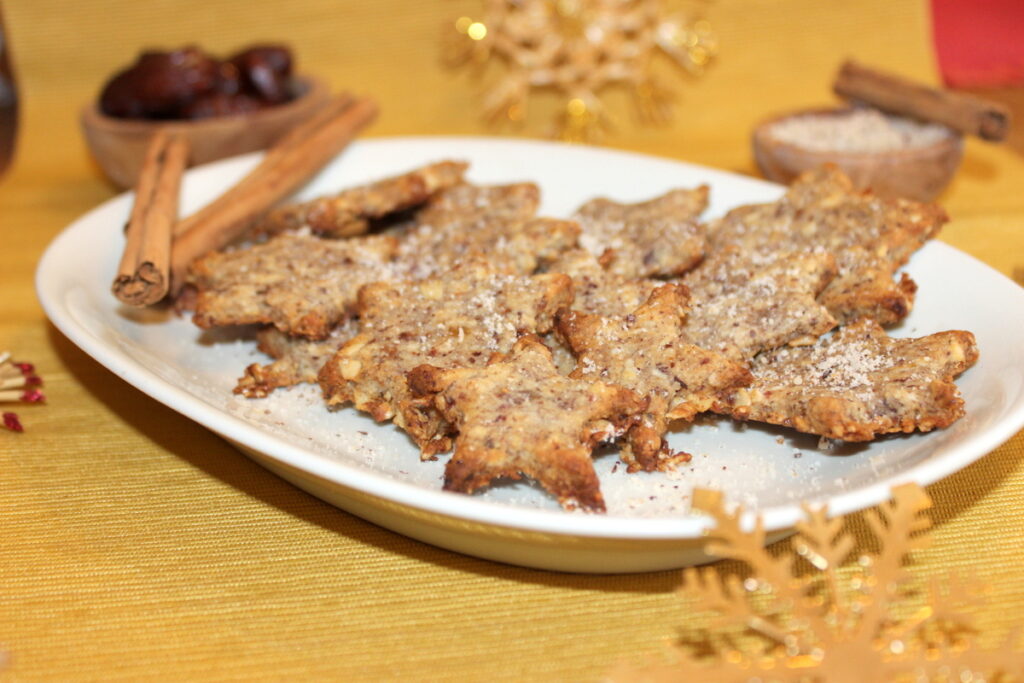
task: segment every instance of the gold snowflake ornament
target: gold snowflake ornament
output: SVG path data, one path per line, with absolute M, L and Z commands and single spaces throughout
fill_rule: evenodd
M 462 17 L 455 21 L 455 41 L 448 45 L 447 61 L 455 66 L 469 63 L 484 65 L 495 59 L 505 64 L 504 75 L 484 98 L 484 110 L 489 120 L 519 122 L 525 118 L 529 95 L 539 89 L 555 90 L 567 99 L 561 118 L 562 137 L 575 142 L 590 139 L 608 129 L 613 119 L 599 98 L 600 91 L 613 84 L 631 88 L 642 119 L 662 123 L 670 118 L 673 95 L 655 76 L 651 68 L 656 58 L 662 55 L 691 74 L 700 74 L 716 53 L 718 43 L 706 20 L 692 20 L 684 13 L 667 9 L 665 0 L 485 0 L 481 18 Z
M 829 519 L 825 510 L 803 506 L 807 517 L 798 524 L 788 552 L 771 554 L 765 547 L 765 532 L 759 518 L 751 532 L 741 529 L 742 510 L 727 511 L 720 493 L 699 491 L 693 505 L 715 519 L 707 548 L 710 554 L 739 561 L 749 569 L 749 574 L 723 573 L 716 567 L 686 569 L 681 591 L 692 599 L 698 610 L 715 614 L 715 621 L 687 644 L 674 647 L 672 663 L 653 663 L 641 668 L 623 666 L 613 673 L 613 680 L 736 683 L 815 683 L 910 682 L 1005 683 L 1024 680 L 1024 653 L 1015 647 L 1013 633 L 1000 648 L 989 650 L 974 647 L 974 632 L 959 609 L 978 599 L 969 587 L 955 580 L 931 584 L 926 592 L 918 591 L 905 564 L 910 552 L 927 544 L 930 519 L 922 514 L 932 504 L 926 493 L 915 484 L 894 488 L 893 499 L 865 516 L 877 541 L 877 551 L 860 555 L 852 566 L 840 568 L 856 546 L 842 519 Z

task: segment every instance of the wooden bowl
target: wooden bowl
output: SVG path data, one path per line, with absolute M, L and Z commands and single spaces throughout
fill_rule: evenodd
M 172 121 L 155 121 L 115 118 L 102 114 L 97 101 L 84 107 L 81 114 L 81 125 L 88 145 L 98 164 L 113 183 L 122 188 L 134 187 L 150 139 L 156 131 L 164 129 L 183 135 L 190 144 L 190 165 L 196 165 L 268 147 L 292 127 L 310 116 L 328 101 L 330 94 L 327 85 L 312 78 L 298 78 L 299 95 L 290 102 L 255 112 L 194 120 Z
M 930 201 L 936 198 L 952 179 L 962 158 L 963 137 L 953 132 L 931 145 L 876 152 L 857 153 L 845 151 L 812 150 L 779 140 L 772 134 L 772 126 L 785 119 L 810 115 L 827 116 L 847 113 L 850 109 L 812 109 L 775 117 L 761 123 L 755 128 L 752 141 L 755 158 L 762 173 L 770 180 L 787 184 L 802 172 L 830 162 L 839 166 L 859 189 L 872 189 L 876 194 L 886 197 L 901 197 L 923 201 Z

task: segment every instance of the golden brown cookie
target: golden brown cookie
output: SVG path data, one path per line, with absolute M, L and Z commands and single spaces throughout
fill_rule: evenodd
M 948 218 L 939 206 L 906 200 L 888 200 L 854 189 L 849 179 L 836 167 L 827 165 L 800 176 L 782 199 L 771 204 L 740 206 L 709 226 L 707 236 L 712 252 L 731 247 L 738 248 L 755 262 L 781 252 L 825 251 L 835 255 L 839 273 L 822 293 L 821 300 L 839 322 L 844 322 L 867 313 L 883 324 L 891 324 L 903 318 L 912 307 L 915 287 L 907 276 L 896 283 L 891 275 L 909 259 L 910 255 L 936 234 Z
M 333 196 L 321 197 L 310 201 L 286 205 L 271 211 L 258 228 L 256 232 L 275 233 L 307 227 L 317 233 L 338 237 L 358 235 L 367 232 L 372 221 L 421 205 L 438 192 L 461 183 L 468 165 L 464 162 L 440 161 L 398 176 L 388 178 L 363 186 L 347 189 Z
M 864 317 L 871 318 L 883 325 L 892 325 L 906 317 L 912 306 L 917 289 L 916 283 L 904 272 L 897 281 L 895 274 L 899 266 L 873 249 L 857 246 L 839 251 L 837 262 L 839 275 L 824 289 L 818 298 L 818 302 L 837 315 L 841 324 Z
M 606 509 L 590 453 L 597 443 L 613 441 L 633 424 L 648 402 L 629 390 L 602 382 L 567 378 L 557 373 L 549 349 L 531 334 L 518 340 L 507 356 L 497 355 L 486 367 L 441 369 L 431 365 L 418 366 L 410 375 L 410 384 L 419 395 L 432 397 L 436 408 L 458 433 L 453 454 L 446 466 L 444 490 L 471 494 L 500 479 L 530 478 L 558 499 L 563 508 L 602 512 Z
M 559 272 L 569 275 L 573 280 L 575 296 L 573 308 L 584 313 L 609 316 L 625 316 L 645 302 L 653 291 L 665 282 L 647 278 L 627 278 L 606 269 L 599 263 L 598 259 L 585 249 L 576 248 L 563 251 L 547 268 L 547 272 Z
M 481 257 L 513 267 L 518 273 L 531 274 L 543 263 L 555 258 L 563 251 L 576 245 L 580 227 L 575 222 L 534 216 L 539 200 L 539 191 L 534 184 L 522 184 L 488 187 L 461 185 L 440 193 L 415 217 L 415 225 L 402 235 L 396 255 L 397 266 L 410 279 L 421 279 L 446 272 L 462 260 Z
M 687 419 L 714 406 L 722 396 L 752 380 L 746 365 L 689 343 L 684 334 L 687 294 L 684 285 L 666 284 L 654 291 L 647 302 L 625 317 L 612 318 L 567 311 L 559 312 L 556 327 L 558 334 L 565 339 L 577 357 L 577 365 L 570 377 L 592 381 L 599 380 L 625 387 L 649 399 L 649 406 L 641 422 L 629 433 L 629 448 L 624 449 L 622 456 L 630 470 L 652 471 L 671 464 L 672 456 L 664 439 L 670 419 Z
M 704 227 L 696 221 L 707 205 L 708 187 L 702 186 L 692 190 L 678 189 L 647 201 L 634 204 L 623 204 L 604 198 L 593 199 L 579 208 L 572 217 L 581 224 L 582 232 L 580 242 L 583 247 L 602 260 L 609 270 L 625 278 L 640 278 L 652 276 L 671 276 L 681 274 L 698 263 L 705 251 Z
M 686 321 L 685 332 L 693 343 L 736 359 L 748 360 L 761 351 L 785 345 L 804 345 L 814 343 L 818 337 L 834 327 L 836 322 L 825 305 L 817 300 L 818 295 L 837 274 L 834 258 L 827 252 L 782 253 L 756 261 L 734 247 L 712 254 L 697 268 L 681 279 L 691 290 L 691 307 Z
M 341 347 L 318 375 L 327 404 L 334 406 L 350 402 L 379 421 L 392 419 L 415 439 L 426 455 L 446 449 L 448 435 L 433 408 L 412 400 L 406 381 L 406 373 L 424 362 L 444 368 L 483 366 L 495 352 L 507 352 L 521 334 L 550 331 L 556 311 L 572 303 L 571 279 L 559 273 L 525 277 L 480 261 L 465 262 L 445 275 L 416 282 L 377 283 L 366 286 L 359 294 L 360 333 Z
M 266 327 L 257 333 L 258 349 L 275 360 L 268 364 L 253 363 L 249 365 L 235 387 L 234 393 L 244 395 L 249 398 L 264 398 L 276 388 L 291 386 L 302 383 L 316 383 L 319 370 L 334 354 L 340 346 L 358 332 L 358 320 L 347 319 L 335 327 L 325 340 L 313 340 L 288 335 L 273 327 Z
M 504 185 L 486 186 L 465 183 L 454 186 L 439 193 L 429 201 L 419 213 L 417 219 L 419 224 L 440 227 L 456 224 L 469 229 L 480 222 L 496 218 L 515 219 L 525 219 L 535 216 L 540 203 L 540 189 L 536 184 L 527 182 Z
M 875 320 L 860 319 L 813 346 L 780 349 L 759 355 L 753 362 L 754 384 L 734 392 L 724 407 L 715 408 L 734 417 L 787 426 L 805 432 L 847 441 L 867 441 L 882 433 L 926 431 L 947 426 L 964 414 L 963 401 L 952 379 L 978 360 L 978 351 L 973 334 L 963 331 L 946 331 L 920 338 L 890 339 Z
M 190 281 L 198 290 L 193 321 L 202 328 L 222 325 L 259 323 L 273 325 L 283 332 L 312 339 L 325 339 L 336 324 L 351 315 L 359 288 L 366 283 L 391 279 L 394 272 L 392 260 L 398 242 L 392 236 L 370 236 L 339 240 L 331 240 L 300 233 L 287 233 L 276 236 L 267 242 L 245 248 L 210 254 L 196 261 L 190 268 Z

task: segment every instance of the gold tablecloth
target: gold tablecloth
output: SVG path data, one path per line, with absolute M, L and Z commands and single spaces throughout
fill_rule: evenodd
M 144 46 L 196 43 L 224 52 L 254 40 L 288 40 L 304 70 L 378 99 L 384 112 L 370 134 L 487 134 L 479 118 L 480 83 L 439 63 L 439 38 L 454 17 L 477 13 L 482 2 L 191 0 L 157 3 L 117 0 L 52 3 L 18 0 L 4 3 L 24 104 L 17 164 L 0 182 L 0 346 L 35 362 L 46 381 L 48 405 L 21 408 L 25 434 L 0 433 L 0 680 L 205 679 L 392 679 L 589 680 L 626 655 L 657 650 L 687 618 L 689 606 L 675 594 L 679 572 L 618 576 L 577 576 L 522 569 L 465 557 L 409 540 L 330 507 L 266 472 L 219 438 L 134 389 L 79 351 L 47 322 L 33 294 L 32 275 L 39 256 L 51 239 L 76 216 L 115 194 L 90 161 L 77 128 L 77 111 L 107 76 Z M 720 0 L 704 7 L 721 40 L 721 58 L 699 81 L 664 73 L 677 87 L 681 105 L 672 126 L 643 128 L 631 120 L 624 95 L 611 96 L 611 108 L 626 112 L 608 144 L 752 174 L 748 137 L 753 123 L 772 112 L 831 101 L 829 82 L 839 60 L 849 56 L 935 81 L 925 2 L 784 0 Z M 991 592 L 974 613 L 976 627 L 995 638 L 1024 620 L 1020 515 L 1024 502 L 1024 433 L 982 460 L 928 489 L 936 501 L 934 544 L 918 555 L 917 572 L 925 577 L 955 569 L 987 582 Z M 954 218 L 940 238 L 1007 274 L 1024 260 L 1024 160 L 1008 149 L 971 140 L 959 175 L 941 200 Z M 556 98 L 541 94 L 521 136 L 544 128 Z

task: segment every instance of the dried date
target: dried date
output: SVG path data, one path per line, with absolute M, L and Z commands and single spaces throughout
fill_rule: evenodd
M 286 47 L 268 45 L 250 47 L 225 60 L 219 60 L 192 46 L 168 52 L 148 51 L 142 53 L 133 65 L 115 75 L 104 87 L 100 96 L 100 109 L 108 115 L 121 118 L 170 119 L 204 118 L 250 112 L 288 101 L 294 97 L 291 54 Z
M 245 88 L 270 103 L 281 103 L 291 98 L 292 94 L 291 80 L 292 70 L 292 61 L 290 53 L 287 48 L 276 46 L 256 46 L 243 51 L 232 57 L 229 62 L 237 68 L 242 83 Z

